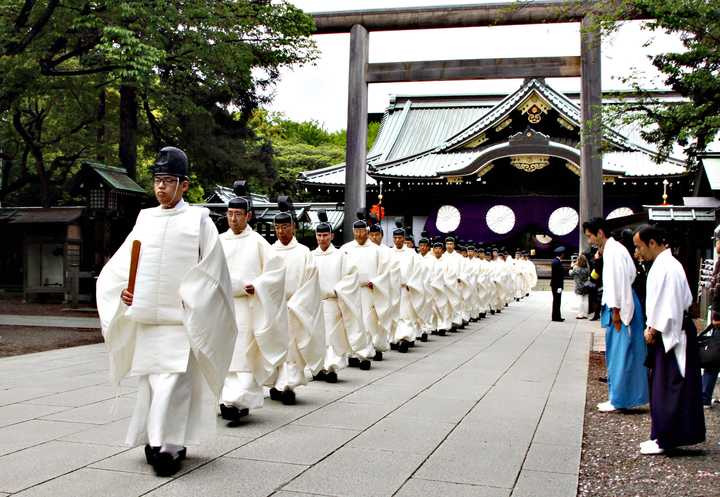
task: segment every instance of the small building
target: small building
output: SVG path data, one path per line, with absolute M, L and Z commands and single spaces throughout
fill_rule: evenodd
M 0 247 L 0 289 L 10 292 L 21 292 L 25 300 L 46 296 L 53 296 L 75 305 L 80 301 L 94 301 L 96 278 L 105 263 L 120 245 L 131 229 L 143 202 L 147 197 L 146 191 L 125 174 L 123 169 L 86 160 L 72 181 L 69 190 L 75 197 L 85 197 L 85 205 L 52 207 L 8 207 L 0 209 L 0 235 L 5 242 Z

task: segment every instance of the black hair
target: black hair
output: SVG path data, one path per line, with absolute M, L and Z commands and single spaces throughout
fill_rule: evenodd
M 605 237 L 610 236 L 610 232 L 608 228 L 607 222 L 604 218 L 600 217 L 595 217 L 583 223 L 582 227 L 583 229 L 583 233 L 587 231 L 591 233 L 592 235 L 597 236 L 600 230 L 604 231 Z
M 655 226 L 650 225 L 646 224 L 639 227 L 635 230 L 635 234 L 639 237 L 641 241 L 647 245 L 649 245 L 650 241 L 653 240 L 659 245 L 665 244 L 668 242 L 667 237 L 663 230 Z

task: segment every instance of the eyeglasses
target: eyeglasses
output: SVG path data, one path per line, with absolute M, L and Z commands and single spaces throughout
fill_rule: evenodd
M 178 182 L 178 178 L 174 177 L 153 177 L 153 182 L 155 186 L 158 186 L 162 184 L 169 186 L 173 185 Z

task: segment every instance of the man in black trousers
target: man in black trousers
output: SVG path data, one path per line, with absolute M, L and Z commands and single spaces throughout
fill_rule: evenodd
M 561 260 L 565 251 L 565 247 L 561 246 L 555 249 L 554 252 L 556 255 L 552 262 L 551 271 L 551 282 L 550 284 L 553 298 L 552 317 L 552 321 L 563 322 L 564 320 L 561 316 L 561 299 L 564 282 L 564 271 Z

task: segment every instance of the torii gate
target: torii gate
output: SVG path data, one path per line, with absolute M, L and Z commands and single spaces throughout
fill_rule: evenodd
M 357 210 L 366 208 L 366 172 L 368 83 L 423 81 L 548 77 L 581 77 L 581 113 L 583 122 L 581 152 L 580 197 L 580 222 L 603 213 L 601 102 L 601 36 L 594 6 L 606 6 L 612 3 L 565 2 L 541 1 L 539 2 L 404 8 L 315 13 L 316 34 L 350 33 L 350 41 L 344 234 L 347 240 L 352 239 L 352 224 Z M 581 22 L 581 56 L 563 57 L 511 58 L 377 63 L 369 63 L 369 31 L 378 31 L 491 26 Z M 625 13 L 625 19 L 639 18 Z M 586 244 L 580 232 L 581 247 Z

